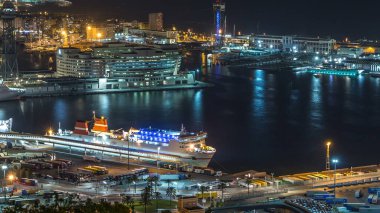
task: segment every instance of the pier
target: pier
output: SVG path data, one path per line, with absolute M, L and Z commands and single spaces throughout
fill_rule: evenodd
M 155 86 L 121 88 L 117 86 L 117 82 L 111 82 L 105 85 L 103 85 L 97 81 L 85 80 L 87 81 L 70 81 L 57 83 L 53 83 L 30 86 L 25 86 L 25 92 L 22 97 L 26 98 L 39 97 L 61 96 L 78 95 L 105 94 L 134 92 L 153 91 L 176 90 L 193 89 L 201 89 L 211 87 L 214 85 L 208 83 L 197 81 L 192 84 L 185 84 L 161 86 Z

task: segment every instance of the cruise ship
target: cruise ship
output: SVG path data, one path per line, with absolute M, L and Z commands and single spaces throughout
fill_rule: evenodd
M 140 160 L 153 161 L 179 166 L 188 166 L 206 168 L 209 164 L 216 151 L 214 148 L 206 145 L 207 133 L 202 131 L 198 132 L 187 132 L 183 126 L 180 131 L 156 129 L 151 127 L 139 129 L 131 128 L 127 131 L 121 130 L 109 130 L 107 118 L 101 117 L 99 118 L 94 115 L 92 121 L 77 121 L 73 131 L 65 131 L 59 130 L 53 137 L 63 138 L 95 146 L 100 145 L 108 150 L 115 152 L 116 150 L 125 156 Z M 88 127 L 93 124 L 91 129 Z

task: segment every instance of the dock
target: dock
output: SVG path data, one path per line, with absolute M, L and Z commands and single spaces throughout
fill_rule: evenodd
M 97 82 L 82 82 L 62 84 L 59 85 L 53 84 L 30 86 L 25 87 L 25 92 L 22 96 L 22 98 L 44 97 L 65 96 L 83 95 L 102 94 L 124 93 L 133 92 L 156 91 L 177 90 L 198 89 L 202 89 L 206 88 L 213 87 L 213 84 L 197 81 L 193 84 L 169 85 L 168 86 L 140 87 L 121 88 L 107 87 L 100 87 Z

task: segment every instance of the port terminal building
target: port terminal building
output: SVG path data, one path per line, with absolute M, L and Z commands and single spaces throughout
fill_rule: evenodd
M 334 39 L 314 37 L 287 36 L 275 35 L 255 35 L 251 37 L 251 41 L 255 46 L 259 48 L 270 49 L 277 49 L 286 52 L 291 52 L 296 53 L 300 52 L 307 53 L 315 53 L 328 54 L 332 53 L 336 46 L 336 42 Z
M 129 45 L 122 43 L 110 43 L 104 46 L 95 48 L 89 52 L 83 52 L 79 49 L 75 48 L 61 48 L 57 50 L 57 71 L 56 73 L 58 77 L 85 78 L 97 78 L 114 79 L 122 87 L 161 86 L 165 85 L 194 83 L 194 76 L 181 73 L 179 71 L 182 59 L 177 49 L 169 46 L 163 47 L 153 47 Z

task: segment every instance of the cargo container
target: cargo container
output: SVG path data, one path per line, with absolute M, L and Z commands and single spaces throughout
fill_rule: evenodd
M 295 177 L 285 177 L 281 179 L 285 180 L 283 181 L 289 182 L 293 184 L 303 184 L 304 182 L 303 180 Z
M 63 162 L 69 166 L 73 165 L 72 164 L 72 161 L 64 159 L 55 159 L 55 161 L 58 161 Z
M 316 194 L 323 194 L 327 192 L 325 191 L 307 191 L 306 194 L 307 197 L 312 197 Z
M 77 171 L 84 174 L 89 174 L 93 175 L 94 173 L 94 171 L 92 170 L 87 169 L 83 168 L 78 168 Z
M 348 209 L 346 210 L 353 211 L 358 211 L 360 207 L 361 208 L 365 208 L 369 207 L 368 208 L 370 207 L 364 203 L 346 203 L 342 205 Z
M 92 166 L 86 166 L 88 167 L 84 167 L 83 169 L 91 171 L 95 174 L 98 175 L 104 175 L 105 173 L 105 171 L 101 169 L 96 168 Z
M 104 174 L 108 174 L 108 169 L 106 167 L 96 166 L 91 166 L 91 167 L 99 170 L 103 172 Z
M 325 194 L 314 194 L 312 197 L 313 199 L 318 200 L 325 200 L 329 198 L 335 198 L 335 195 L 333 194 L 327 193 L 323 193 Z
M 325 202 L 328 204 L 343 204 L 348 202 L 348 199 L 346 198 L 332 198 L 328 197 Z
M 102 160 L 95 156 L 84 155 L 83 158 L 83 160 L 88 161 L 95 162 L 96 163 L 100 163 L 101 161 Z

